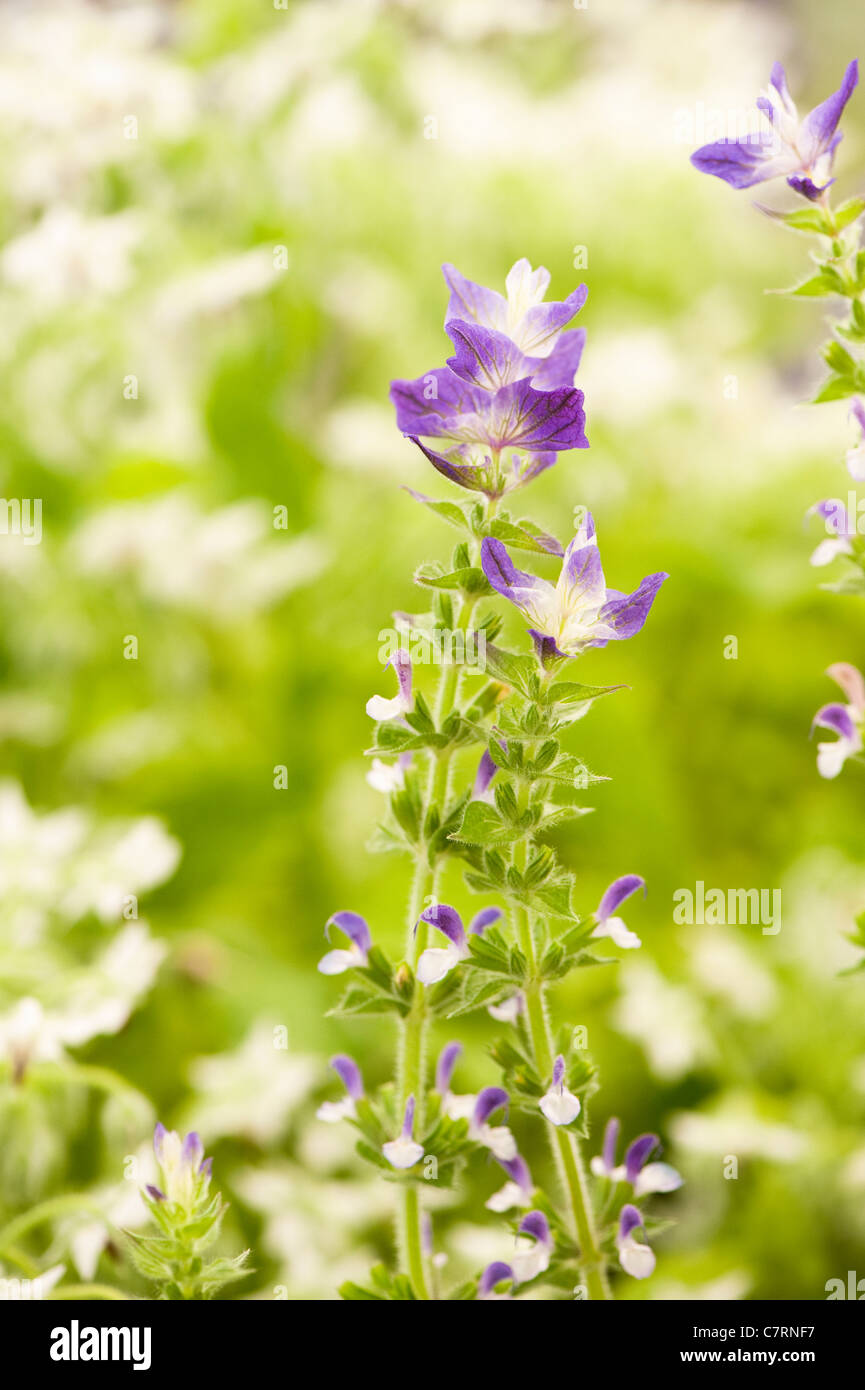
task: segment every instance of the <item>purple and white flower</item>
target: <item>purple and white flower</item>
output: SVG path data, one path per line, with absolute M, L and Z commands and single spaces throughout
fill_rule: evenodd
M 839 775 L 847 759 L 859 754 L 863 749 L 862 732 L 865 722 L 865 679 L 860 671 L 849 663 L 840 662 L 831 664 L 826 673 L 837 683 L 848 698 L 848 703 L 832 702 L 818 710 L 812 722 L 812 731 L 818 727 L 837 733 L 837 740 L 817 744 L 817 769 L 822 778 L 833 779 Z
M 455 909 L 447 905 L 437 904 L 421 913 L 419 920 L 436 928 L 448 939 L 448 945 L 443 948 L 427 948 L 420 955 L 417 965 L 417 978 L 424 986 L 439 982 L 462 960 L 470 956 L 468 937 L 461 918 Z M 470 923 L 469 934 L 479 935 L 491 924 L 503 915 L 501 909 L 490 907 L 479 911 Z
M 515 1276 L 513 1268 L 504 1262 L 497 1261 L 488 1265 L 483 1272 L 479 1283 L 477 1296 L 479 1300 L 490 1301 L 511 1299 L 510 1291 L 500 1293 L 496 1292 L 497 1287 L 507 1281 L 515 1284 Z
M 499 1022 L 515 1024 L 525 1009 L 525 995 L 519 990 L 496 1004 L 492 1004 L 487 1007 L 488 1014 L 495 1020 Z
M 152 1200 L 173 1202 L 188 1211 L 192 1209 L 198 1199 L 207 1189 L 211 1176 L 212 1160 L 204 1157 L 204 1151 L 199 1135 L 192 1130 L 182 1139 L 176 1131 L 169 1131 L 159 1122 L 154 1131 L 153 1147 L 158 1167 L 161 1186 L 146 1184 L 146 1191 Z
M 413 708 L 412 683 L 412 666 L 409 654 L 400 648 L 386 664 L 395 667 L 398 683 L 398 694 L 390 699 L 375 694 L 366 702 L 366 714 L 378 722 L 398 718 Z
M 347 937 L 349 944 L 348 948 L 339 948 L 328 951 L 318 964 L 318 972 L 328 975 L 336 975 L 353 968 L 365 967 L 372 944 L 370 929 L 365 919 L 358 914 L 348 911 L 339 911 L 331 917 L 325 927 L 326 938 L 330 940 L 329 929 L 333 924 Z
M 606 1125 L 602 1154 L 594 1157 L 591 1162 L 591 1170 L 596 1176 L 605 1178 L 614 1183 L 626 1182 L 632 1186 L 635 1198 L 678 1190 L 684 1184 L 681 1175 L 669 1164 L 658 1162 L 647 1162 L 651 1154 L 660 1144 L 656 1134 L 643 1134 L 633 1141 L 626 1151 L 624 1164 L 616 1166 L 615 1158 L 619 1129 L 619 1120 L 612 1116 Z
M 835 152 L 841 137 L 838 126 L 845 107 L 858 81 L 858 63 L 854 59 L 848 66 L 839 89 L 801 119 L 789 92 L 783 67 L 777 62 L 773 65 L 768 89 L 757 100 L 757 106 L 770 123 L 771 131 L 757 132 L 733 139 L 725 139 L 703 146 L 690 157 L 697 170 L 719 177 L 737 190 L 783 176 L 790 187 L 811 201 L 816 201 L 830 184 Z
M 597 924 L 592 934 L 593 939 L 607 937 L 623 949 L 633 949 L 641 946 L 641 939 L 627 927 L 623 920 L 615 914 L 622 903 L 640 888 L 646 891 L 646 886 L 643 878 L 635 874 L 628 874 L 618 878 L 605 891 L 595 915 Z
M 508 1176 L 508 1181 L 496 1192 L 490 1196 L 485 1205 L 490 1210 L 501 1213 L 515 1208 L 524 1208 L 530 1206 L 533 1190 L 533 1185 L 528 1165 L 518 1152 L 511 1160 L 498 1160 Z
M 424 1150 L 422 1144 L 413 1139 L 413 1130 L 415 1106 L 415 1098 L 411 1094 L 406 1103 L 403 1125 L 400 1135 L 396 1139 L 386 1142 L 382 1147 L 383 1154 L 392 1167 L 399 1169 L 407 1169 L 413 1167 L 423 1156 Z
M 513 265 L 506 278 L 506 296 L 470 281 L 450 264 L 443 265 L 443 275 L 451 293 L 445 317 L 445 327 L 449 329 L 456 322 L 466 326 L 476 326 L 503 336 L 523 354 L 543 359 L 550 370 L 557 357 L 565 366 L 565 373 L 550 385 L 573 385 L 573 370 L 567 375 L 567 365 L 576 349 L 569 339 L 578 336 L 581 348 L 585 336 L 584 329 L 562 334 L 562 330 L 584 304 L 588 293 L 586 285 L 580 285 L 565 301 L 544 303 L 544 298 L 550 282 L 550 273 L 543 266 L 533 271 L 527 259 L 522 258 Z M 515 380 L 530 373 L 520 371 L 511 378 Z
M 483 753 L 476 773 L 471 796 L 471 800 L 490 800 L 488 790 L 493 779 L 499 771 L 487 748 Z
M 556 1057 L 554 1062 L 551 1087 L 539 1101 L 540 1108 L 546 1119 L 556 1126 L 570 1125 L 579 1115 L 581 1108 L 581 1101 L 564 1085 L 565 1069 L 565 1060 L 561 1054 Z
M 846 462 L 849 474 L 855 481 L 865 481 L 865 409 L 860 398 L 855 398 L 850 412 L 854 417 L 859 427 L 860 437 L 856 445 L 846 452 Z
M 345 1119 L 353 1119 L 356 1114 L 356 1102 L 364 1098 L 364 1090 L 361 1072 L 356 1062 L 349 1055 L 339 1054 L 331 1058 L 329 1064 L 341 1079 L 346 1090 L 346 1096 L 338 1101 L 327 1101 L 322 1103 L 317 1110 L 317 1118 L 328 1123 L 335 1123 Z
M 465 1119 L 469 1120 L 469 1137 L 488 1148 L 503 1165 L 517 1159 L 516 1142 L 507 1126 L 491 1126 L 488 1122 L 491 1115 L 508 1105 L 509 1094 L 500 1087 L 487 1087 L 477 1094 L 453 1094 L 450 1089 L 452 1075 L 457 1061 L 463 1050 L 461 1045 L 455 1042 L 447 1045 L 439 1056 L 436 1068 L 435 1089 L 441 1097 L 442 1110 L 452 1120 Z
M 636 1240 L 632 1232 L 643 1228 L 643 1219 L 639 1210 L 633 1204 L 627 1204 L 622 1208 L 616 1242 L 620 1263 L 623 1270 L 634 1278 L 641 1279 L 647 1278 L 653 1273 L 656 1262 L 655 1255 L 648 1244 Z
M 525 1283 L 535 1278 L 546 1270 L 549 1266 L 554 1244 L 547 1219 L 541 1211 L 535 1210 L 528 1213 L 519 1224 L 515 1252 L 511 1261 L 517 1283 Z
M 849 537 L 856 535 L 856 527 L 852 522 L 844 505 L 837 499 L 827 499 L 817 503 L 809 509 L 808 515 L 818 514 L 822 517 L 830 534 L 820 541 L 810 557 L 810 564 L 815 567 L 823 567 L 842 554 L 853 555 L 853 548 Z
M 366 783 L 375 790 L 388 794 L 404 789 L 405 784 L 405 773 L 412 760 L 412 756 L 410 752 L 401 753 L 396 763 L 389 764 L 378 758 L 373 758 L 369 770 L 366 775 Z M 372 697 L 377 700 L 382 697 Z
M 588 515 L 565 551 L 560 576 L 556 584 L 516 569 L 503 543 L 489 536 L 482 543 L 482 565 L 489 584 L 518 608 L 531 624 L 529 629 L 540 661 L 545 665 L 565 657 L 575 657 L 588 648 L 631 637 L 642 629 L 659 588 L 668 575 L 662 572 L 648 576 L 630 596 L 607 588 L 600 558 L 592 515 Z

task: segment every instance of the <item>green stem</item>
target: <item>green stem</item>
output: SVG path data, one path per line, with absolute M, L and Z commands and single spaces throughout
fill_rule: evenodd
M 26 1233 L 34 1227 L 46 1221 L 53 1220 L 60 1216 L 85 1211 L 104 1218 L 104 1212 L 97 1202 L 85 1194 L 68 1194 L 46 1200 L 10 1221 L 0 1232 L 0 1250 L 13 1245 Z
M 48 1301 L 98 1300 L 113 1301 L 126 1301 L 130 1300 L 130 1295 L 107 1285 L 95 1283 L 82 1283 L 61 1286 L 54 1289 L 46 1295 Z

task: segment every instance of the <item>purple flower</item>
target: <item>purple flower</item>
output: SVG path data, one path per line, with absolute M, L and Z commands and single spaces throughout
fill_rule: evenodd
M 822 517 L 830 534 L 817 545 L 810 558 L 810 565 L 817 567 L 825 566 L 840 554 L 853 554 L 853 549 L 849 537 L 856 535 L 856 530 L 843 503 L 837 499 L 825 499 L 809 509 L 809 515 L 816 514 Z
M 482 545 L 482 564 L 485 575 L 492 586 L 517 607 L 532 624 L 529 629 L 540 661 L 545 665 L 565 657 L 575 657 L 589 647 L 606 645 L 608 641 L 629 638 L 642 629 L 659 587 L 668 576 L 663 571 L 647 577 L 631 595 L 606 588 L 592 517 L 588 514 L 586 520 L 566 549 L 557 585 L 515 568 L 504 545 L 494 538 L 486 538 Z
M 757 106 L 771 124 L 771 132 L 758 132 L 735 139 L 723 140 L 704 146 L 690 157 L 696 169 L 720 178 L 735 188 L 744 189 L 777 177 L 785 177 L 790 187 L 811 201 L 816 201 L 832 181 L 831 174 L 835 151 L 841 138 L 837 128 L 845 106 L 858 82 L 858 63 L 854 59 L 847 68 L 840 88 L 801 120 L 789 92 L 783 67 L 778 62 L 773 65 L 768 90 L 757 100 Z
M 448 945 L 443 948 L 428 948 L 421 953 L 417 965 L 417 978 L 424 985 L 434 984 L 443 979 L 459 962 L 470 954 L 466 932 L 461 917 L 455 909 L 443 904 L 438 904 L 422 912 L 419 920 L 435 927 L 448 939 Z M 481 934 L 486 927 L 503 915 L 499 908 L 487 908 L 476 914 L 469 927 L 469 934 Z
M 517 991 L 497 1004 L 488 1005 L 487 1011 L 492 1018 L 499 1022 L 510 1023 L 516 1023 L 520 1015 L 525 1010 L 525 997 L 522 991 Z
M 513 1159 L 499 1161 L 509 1180 L 485 1202 L 487 1208 L 496 1212 L 504 1212 L 516 1207 L 529 1207 L 533 1191 L 533 1185 L 529 1169 L 524 1159 L 517 1153 Z
M 401 790 L 405 785 L 405 772 L 411 764 L 413 755 L 408 751 L 400 754 L 395 764 L 389 764 L 377 758 L 372 759 L 370 770 L 366 774 L 366 782 L 375 790 L 388 794 Z M 382 697 L 373 697 L 376 701 Z
M 849 474 L 856 481 L 865 481 L 865 409 L 860 399 L 856 398 L 853 402 L 850 413 L 854 416 L 859 428 L 859 439 L 856 445 L 846 452 L 846 461 Z
M 514 1270 L 511 1266 L 498 1260 L 488 1265 L 483 1272 L 478 1287 L 478 1299 L 488 1301 L 507 1299 L 511 1297 L 511 1292 L 495 1293 L 497 1286 L 509 1280 L 515 1282 Z
M 539 1102 L 540 1108 L 546 1119 L 556 1126 L 570 1125 L 579 1115 L 581 1108 L 581 1101 L 564 1085 L 565 1067 L 564 1057 L 560 1054 L 556 1058 L 554 1063 L 551 1086 Z
M 349 942 L 348 948 L 330 950 L 318 963 L 318 970 L 325 975 L 339 974 L 353 968 L 364 967 L 372 944 L 370 931 L 367 922 L 358 914 L 348 911 L 339 911 L 331 917 L 325 927 L 325 934 L 328 941 L 330 925 L 335 925 L 347 938 Z
M 485 750 L 479 763 L 472 791 L 472 800 L 485 799 L 490 783 L 497 773 L 498 769 L 488 750 Z
M 634 1140 L 626 1151 L 624 1164 L 616 1167 L 615 1158 L 620 1121 L 613 1117 L 607 1123 L 602 1154 L 593 1158 L 591 1162 L 592 1173 L 616 1183 L 626 1182 L 633 1186 L 635 1199 L 656 1193 L 667 1193 L 677 1190 L 683 1183 L 681 1176 L 672 1166 L 659 1162 L 648 1163 L 647 1159 L 660 1143 L 656 1134 L 644 1134 Z
M 477 1142 L 488 1148 L 501 1163 L 511 1161 L 517 1157 L 516 1143 L 509 1128 L 505 1126 L 490 1126 L 489 1118 L 499 1109 L 506 1108 L 509 1102 L 508 1092 L 499 1087 L 492 1086 L 485 1088 L 477 1095 L 469 1121 L 469 1136 Z
M 636 1279 L 648 1278 L 654 1270 L 656 1261 L 654 1253 L 648 1245 L 635 1239 L 632 1232 L 643 1227 L 643 1219 L 638 1209 L 631 1204 L 627 1204 L 622 1208 L 616 1242 L 620 1263 L 624 1271 Z
M 197 1132 L 192 1131 L 182 1139 L 176 1131 L 169 1131 L 159 1122 L 154 1131 L 153 1147 L 159 1169 L 161 1188 L 148 1184 L 146 1189 L 153 1199 L 174 1202 L 188 1211 L 192 1209 L 198 1200 L 205 1192 L 211 1178 L 211 1161 L 204 1157 L 203 1146 Z
M 565 301 L 543 303 L 550 281 L 550 274 L 543 266 L 533 271 L 528 261 L 523 257 L 513 265 L 506 279 L 506 297 L 466 279 L 450 264 L 443 265 L 443 275 L 450 291 L 450 297 L 445 318 L 446 328 L 455 320 L 493 330 L 508 337 L 522 352 L 547 358 L 555 352 L 561 331 L 585 303 L 588 291 L 585 285 L 580 285 Z
M 317 1112 L 317 1118 L 329 1123 L 334 1123 L 346 1118 L 354 1118 L 356 1113 L 356 1102 L 364 1098 L 364 1090 L 361 1072 L 357 1064 L 350 1056 L 339 1054 L 330 1059 L 330 1065 L 340 1078 L 346 1089 L 346 1096 L 339 1101 L 322 1103 Z
M 411 1094 L 406 1103 L 403 1125 L 399 1138 L 386 1142 L 381 1148 L 386 1159 L 395 1169 L 406 1169 L 412 1167 L 423 1157 L 423 1146 L 413 1139 L 413 1127 L 415 1107 L 415 1098 Z
M 398 685 L 398 694 L 390 700 L 377 695 L 371 697 L 366 703 L 366 713 L 375 720 L 382 721 L 397 718 L 411 710 L 413 705 L 412 692 L 412 667 L 409 653 L 400 648 L 386 664 L 393 665 L 397 675 Z
M 817 765 L 820 776 L 831 780 L 839 775 L 847 759 L 862 751 L 862 729 L 865 722 L 865 679 L 857 668 L 848 663 L 832 663 L 826 672 L 839 685 L 848 698 L 849 704 L 831 703 L 820 708 L 812 721 L 811 732 L 817 727 L 835 732 L 839 737 L 833 742 L 819 743 L 817 747 Z
M 446 1045 L 439 1056 L 436 1067 L 435 1078 L 435 1089 L 443 1099 L 449 1095 L 452 1076 L 457 1062 L 463 1050 L 462 1045 L 456 1041 Z
M 616 944 L 625 949 L 638 948 L 641 944 L 640 938 L 628 928 L 622 919 L 614 915 L 621 904 L 638 889 L 646 887 L 644 879 L 635 874 L 627 874 L 614 881 L 605 892 L 595 915 L 597 924 L 592 934 L 593 938 L 608 937 Z
M 516 1251 L 512 1260 L 516 1282 L 523 1283 L 532 1280 L 548 1268 L 553 1248 L 553 1242 L 547 1219 L 541 1211 L 535 1210 L 528 1213 L 519 1224 Z

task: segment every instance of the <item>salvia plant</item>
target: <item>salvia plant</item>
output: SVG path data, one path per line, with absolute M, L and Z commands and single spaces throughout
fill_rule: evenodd
M 560 302 L 544 302 L 550 274 L 520 259 L 508 274 L 504 296 L 443 267 L 449 294 L 445 328 L 455 350 L 446 363 L 416 380 L 396 380 L 390 389 L 399 428 L 458 492 L 441 501 L 413 492 L 414 499 L 458 533 L 450 560 L 419 566 L 413 580 L 427 598 L 426 612 L 396 615 L 400 641 L 388 658 L 397 694 L 372 696 L 366 710 L 375 723 L 370 782 L 388 795 L 388 809 L 371 847 L 404 852 L 415 864 L 408 898 L 404 959 L 390 960 L 366 920 L 355 911 L 336 911 L 325 928 L 331 947 L 318 965 L 323 974 L 349 976 L 336 1015 L 391 1014 L 398 1024 L 394 1079 L 369 1095 L 355 1061 L 343 1054 L 331 1060 L 346 1095 L 322 1108 L 323 1119 L 350 1121 L 359 1130 L 358 1152 L 397 1188 L 400 1269 L 374 1268 L 369 1285 L 345 1284 L 341 1294 L 350 1299 L 426 1299 L 438 1297 L 440 1261 L 424 1206 L 425 1187 L 453 1185 L 462 1166 L 478 1151 L 498 1161 L 507 1180 L 488 1205 L 510 1221 L 514 1253 L 448 1293 L 449 1298 L 509 1298 L 541 1283 L 592 1299 L 608 1299 L 612 1266 L 643 1279 L 655 1268 L 645 1201 L 652 1193 L 673 1191 L 682 1181 L 672 1167 L 651 1160 L 658 1136 L 639 1135 L 617 1162 L 618 1122 L 611 1118 L 589 1168 L 583 1153 L 598 1084 L 595 1067 L 573 1028 L 551 1016 L 548 992 L 575 970 L 601 962 L 597 949 L 641 945 L 618 911 L 645 883 L 635 872 L 616 877 L 593 912 L 574 908 L 574 878 L 547 840 L 550 831 L 584 813 L 584 792 L 597 779 L 566 744 L 573 724 L 616 686 L 591 686 L 574 679 L 574 661 L 585 651 L 639 633 L 666 574 L 651 574 L 630 594 L 607 587 L 592 515 L 577 507 L 567 544 L 510 510 L 512 495 L 555 463 L 560 452 L 587 447 L 583 393 L 573 385 L 586 334 L 568 326 L 587 297 L 584 285 Z M 452 1089 L 462 1044 L 450 1041 L 432 1067 L 428 1047 L 431 1025 L 485 1009 L 504 1029 L 490 1051 L 500 1076 L 474 1096 Z M 553 1188 L 534 1181 L 508 1124 L 509 1110 L 546 1127 L 558 1182 Z M 466 890 L 481 897 L 480 910 L 439 900 L 440 876 L 450 860 L 462 865 Z M 502 645 L 500 599 L 518 611 L 530 638 L 515 651 Z M 413 665 L 432 646 L 440 666 L 433 700 L 416 688 Z
M 775 62 L 767 89 L 756 102 L 770 129 L 708 144 L 691 155 L 694 166 L 740 190 L 782 178 L 801 202 L 790 211 L 758 205 L 760 211 L 801 235 L 813 237 L 812 265 L 805 279 L 785 292 L 798 298 L 831 300 L 838 308 L 821 355 L 829 371 L 813 398 L 814 405 L 848 399 L 857 438 L 846 454 L 847 473 L 856 483 L 865 480 L 865 253 L 861 232 L 865 198 L 858 196 L 833 204 L 835 157 L 842 135 L 838 125 L 858 82 L 858 60 L 848 64 L 839 89 L 801 118 L 789 91 L 784 67 Z M 837 778 L 848 759 L 863 763 L 863 728 L 865 724 L 865 679 L 856 665 L 840 660 L 831 664 L 826 673 L 846 698 L 823 705 L 814 716 L 811 729 L 824 729 L 837 736 L 817 745 L 817 768 L 821 777 Z M 865 595 L 865 540 L 860 533 L 858 507 L 851 510 L 838 497 L 818 501 L 810 510 L 823 520 L 827 534 L 811 554 L 811 564 L 821 568 L 842 557 L 847 569 L 837 581 L 823 585 L 826 590 L 849 595 Z M 861 913 L 850 939 L 865 951 L 865 912 Z M 865 969 L 865 955 L 855 969 Z
M 142 1196 L 158 1231 L 154 1234 L 128 1232 L 132 1261 L 142 1275 L 153 1283 L 160 1299 L 178 1301 L 209 1299 L 229 1283 L 243 1278 L 250 1272 L 246 1265 L 248 1250 L 233 1258 L 217 1255 L 206 1259 L 205 1252 L 216 1241 L 227 1206 L 219 1193 L 210 1193 L 212 1160 L 205 1157 L 200 1137 L 193 1130 L 182 1139 L 176 1131 L 168 1131 L 160 1122 L 154 1133 L 154 1151 L 159 1174 L 159 1185 L 147 1184 Z

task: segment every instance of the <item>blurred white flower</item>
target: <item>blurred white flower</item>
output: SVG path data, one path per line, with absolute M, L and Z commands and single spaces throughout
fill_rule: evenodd
M 73 207 L 57 205 L 48 209 L 37 224 L 8 243 L 0 254 L 0 277 L 9 284 L 27 291 L 30 302 L 39 301 L 53 305 L 94 295 L 114 294 L 126 288 L 131 280 L 131 254 L 141 238 L 143 230 L 137 215 L 127 212 L 101 217 L 85 217 Z
M 265 503 L 250 499 L 234 503 L 210 513 L 203 513 L 190 498 L 180 493 L 171 493 L 151 501 L 121 504 L 103 509 L 87 519 L 69 541 L 73 560 L 81 573 L 99 576 L 129 573 L 145 594 L 160 602 L 205 613 L 216 620 L 234 620 L 272 604 L 295 587 L 312 582 L 325 566 L 324 549 L 310 536 L 282 538 L 273 526 L 273 514 Z
M 266 292 L 283 273 L 276 265 L 273 245 L 261 246 L 196 267 L 171 280 L 161 289 L 153 306 L 157 327 L 161 330 L 170 329 L 175 330 L 191 318 L 222 313 L 249 297 Z
M 31 1279 L 5 1275 L 0 1270 L 0 1301 L 43 1301 L 65 1274 L 65 1265 L 58 1264 Z
M 314 1057 L 292 1052 L 278 1045 L 278 1030 L 266 1020 L 260 1020 L 236 1050 L 197 1058 L 191 1065 L 189 1075 L 197 1096 L 191 1109 L 197 1126 L 213 1140 L 222 1136 L 243 1136 L 263 1145 L 273 1142 L 282 1134 L 291 1118 L 315 1088 L 320 1078 L 320 1062 Z
M 687 1111 L 673 1116 L 670 1127 L 672 1142 L 684 1149 L 718 1158 L 728 1155 L 759 1158 L 779 1163 L 792 1163 L 802 1158 L 811 1149 L 811 1141 L 807 1135 L 787 1124 L 764 1118 L 758 1113 L 751 1096 L 733 1094 L 724 1097 L 711 1111 Z
M 142 1225 L 147 1215 L 138 1183 L 132 1180 L 124 1180 L 112 1186 L 90 1190 L 88 1196 L 98 1205 L 103 1207 L 105 1217 L 87 1216 L 59 1224 L 59 1234 L 67 1239 L 72 1260 L 81 1278 L 86 1281 L 93 1281 L 101 1254 L 112 1239 L 117 1239 L 121 1231 Z
M 621 994 L 613 1013 L 615 1025 L 625 1034 L 641 1045 L 656 1076 L 665 1080 L 681 1076 L 713 1055 L 713 1046 L 703 1020 L 700 1005 L 686 988 L 670 984 L 648 960 L 629 962 L 622 966 Z
M 733 1012 L 752 1018 L 763 1018 L 773 1006 L 777 993 L 775 982 L 769 973 L 760 966 L 749 951 L 731 935 L 702 929 L 694 936 L 691 951 L 691 965 L 694 976 L 707 993 L 723 999 Z

